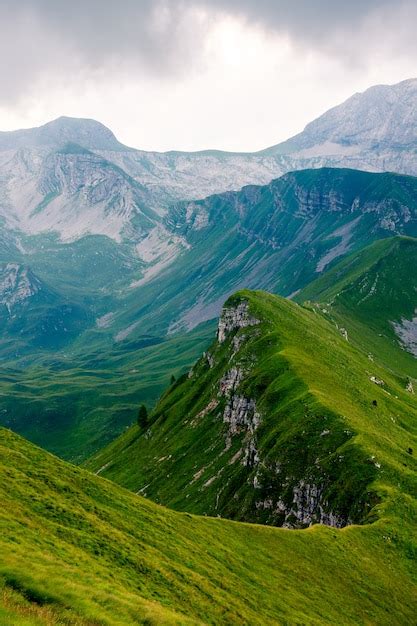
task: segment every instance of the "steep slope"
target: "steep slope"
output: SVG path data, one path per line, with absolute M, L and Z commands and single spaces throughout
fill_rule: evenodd
M 201 201 L 177 203 L 160 222 L 169 243 L 167 254 L 172 263 L 167 265 L 153 256 L 159 244 L 153 246 L 151 236 L 136 246 L 148 259 L 147 264 L 132 256 L 132 244 L 116 242 L 104 236 L 92 236 L 64 244 L 51 235 L 22 239 L 28 254 L 14 248 L 20 266 L 29 258 L 32 272 L 55 291 L 87 311 L 88 321 L 59 354 L 55 349 L 20 353 L 14 336 L 3 335 L 0 345 L 0 355 L 8 359 L 7 377 L 1 387 L 0 422 L 73 461 L 83 459 L 116 436 L 135 419 L 138 405 L 142 402 L 152 406 L 172 373 L 181 373 L 209 343 L 208 335 L 197 328 L 200 323 L 216 318 L 228 296 L 239 288 L 263 288 L 285 295 L 292 295 L 348 253 L 357 250 L 379 238 L 400 234 L 417 235 L 417 178 L 389 174 L 378 174 L 329 168 L 291 173 L 263 187 L 246 187 L 240 192 L 213 196 Z M 151 367 L 159 357 L 157 383 L 153 385 L 146 367 Z M 173 345 L 177 356 L 184 345 L 184 356 L 178 369 L 170 355 Z M 166 338 L 196 328 L 196 335 L 174 338 L 172 345 Z M 171 253 L 180 240 L 182 252 L 172 260 Z M 74 315 L 74 329 L 79 323 Z M 10 397 L 17 399 L 10 407 Z
M 417 338 L 416 316 L 417 312 L 417 240 L 412 238 L 397 237 L 377 242 L 359 252 L 349 256 L 308 286 L 297 295 L 296 299 L 300 302 L 307 300 L 319 303 L 316 307 L 325 317 L 340 327 L 344 327 L 350 340 L 368 351 L 371 358 L 377 358 L 396 371 L 417 378 L 416 342 Z
M 412 499 L 416 492 L 416 436 L 417 400 L 407 389 L 407 377 L 394 376 L 380 365 L 369 361 L 367 354 L 352 346 L 336 328 L 314 312 L 283 299 L 260 292 L 245 291 L 229 299 L 220 318 L 217 339 L 188 375 L 182 378 L 161 399 L 152 416 L 149 429 L 144 431 L 134 427 L 90 462 L 89 467 L 131 489 L 176 509 L 297 528 L 319 522 L 338 527 L 372 520 L 380 514 L 395 515 L 397 497 Z M 402 496 L 397 492 L 400 483 Z
M 159 221 L 151 208 L 155 206 L 152 196 L 145 188 L 114 164 L 79 144 L 66 142 L 62 144 L 23 148 L 14 151 L 0 152 L 1 162 L 0 166 L 1 176 L 0 195 L 2 203 L 0 216 L 4 219 L 6 228 L 27 235 L 56 232 L 63 241 L 74 241 L 88 234 L 105 235 L 117 241 L 128 235 L 133 244 L 141 239 Z
M 417 79 L 413 78 L 393 85 L 379 85 L 371 87 L 364 92 L 355 94 L 343 103 L 331 109 L 307 125 L 301 133 L 283 143 L 264 150 L 263 154 L 295 154 L 299 157 L 313 157 L 330 158 L 343 157 L 354 160 L 359 158 L 367 159 L 366 154 L 373 153 L 374 162 L 378 163 L 378 159 L 389 158 L 397 151 L 399 156 L 402 151 L 409 151 L 403 157 L 415 163 L 415 152 L 417 141 L 417 118 L 415 104 L 417 96 Z
M 317 526 L 304 531 L 292 531 L 234 523 L 226 520 L 201 518 L 168 510 L 55 458 L 7 431 L 0 429 L 0 488 L 2 505 L 0 513 L 0 621 L 5 624 L 105 624 L 109 626 L 139 624 L 334 624 L 347 625 L 373 623 L 384 625 L 412 623 L 417 608 L 415 570 L 412 558 L 415 542 L 407 521 L 416 510 L 411 500 L 404 523 L 396 528 L 396 519 L 386 519 L 365 527 L 352 527 L 340 530 Z
M 290 173 L 263 187 L 245 187 L 239 192 L 213 196 L 201 201 L 179 203 L 166 215 L 165 222 L 168 230 L 180 236 L 188 244 L 172 266 L 162 269 L 158 275 L 146 275 L 135 284 L 142 307 L 138 310 L 136 293 L 132 292 L 128 309 L 118 322 L 128 328 L 139 314 L 142 319 L 141 328 L 158 328 L 159 333 L 191 328 L 202 321 L 217 316 L 225 299 L 240 287 L 261 288 L 285 295 L 293 294 L 350 251 L 359 249 L 377 239 L 398 234 L 417 235 L 417 178 L 388 174 L 374 174 L 352 170 L 324 168 Z

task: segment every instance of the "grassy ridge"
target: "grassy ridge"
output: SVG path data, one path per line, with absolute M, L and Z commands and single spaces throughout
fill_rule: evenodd
M 287 510 L 291 507 L 294 490 L 302 482 L 321 488 L 328 509 L 346 519 L 359 520 L 372 510 L 377 490 L 371 484 L 384 485 L 384 507 L 394 505 L 400 484 L 402 492 L 411 495 L 417 491 L 415 454 L 411 456 L 406 450 L 416 450 L 417 400 L 406 389 L 407 377 L 395 375 L 347 341 L 335 327 L 316 313 L 283 299 L 260 292 L 245 291 L 228 301 L 227 306 L 243 301 L 249 303 L 251 312 L 261 323 L 241 330 L 221 346 L 216 342 L 209 348 L 212 366 L 204 356 L 193 370 L 192 375 L 176 384 L 162 397 L 153 414 L 149 433 L 134 427 L 88 462 L 88 467 L 135 491 L 139 491 L 166 505 L 200 514 L 219 514 L 238 519 L 282 524 L 280 515 L 265 513 L 265 501 L 273 498 L 272 511 L 283 500 Z M 242 429 L 227 442 L 229 427 L 223 418 L 225 402 L 220 390 L 222 381 L 233 366 L 246 372 L 236 391 L 238 395 L 255 400 L 262 420 L 254 441 L 260 463 L 249 465 L 243 461 L 248 442 L 248 432 Z M 246 338 L 236 355 L 234 349 L 234 338 Z M 385 383 L 381 386 L 374 383 L 372 377 Z
M 406 496 L 397 495 L 398 506 L 408 511 L 402 528 L 389 514 L 374 524 L 362 527 L 352 526 L 341 530 L 320 526 L 301 531 L 290 531 L 183 514 L 168 510 L 126 491 L 112 483 L 59 460 L 8 431 L 0 430 L 0 487 L 2 506 L 0 510 L 0 623 L 17 625 L 50 624 L 108 625 L 209 623 L 214 624 L 387 624 L 412 624 L 417 609 L 415 555 L 410 550 L 411 540 L 408 519 L 416 516 L 415 502 Z

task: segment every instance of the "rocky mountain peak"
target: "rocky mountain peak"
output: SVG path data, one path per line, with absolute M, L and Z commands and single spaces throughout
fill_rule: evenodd
M 345 156 L 354 155 L 356 149 L 395 147 L 409 147 L 417 143 L 417 78 L 412 78 L 393 85 L 374 85 L 362 93 L 356 93 L 341 104 L 332 108 L 306 126 L 301 133 L 283 143 L 268 149 L 263 153 L 274 154 L 285 154 L 296 153 L 307 158 L 334 154 L 342 151 Z
M 92 119 L 75 118 L 62 116 L 37 128 L 27 129 L 0 133 L 0 151 L 27 148 L 50 147 L 54 148 L 61 147 L 68 143 L 77 144 L 87 149 L 106 150 L 128 150 L 116 138 L 112 131 L 102 124 Z

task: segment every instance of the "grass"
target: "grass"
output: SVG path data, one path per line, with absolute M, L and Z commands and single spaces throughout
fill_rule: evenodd
M 408 454 L 407 449 L 416 450 L 417 400 L 406 390 L 407 376 L 395 374 L 379 363 L 370 361 L 368 355 L 346 340 L 335 327 L 317 313 L 280 298 L 260 292 L 242 292 L 226 306 L 241 299 L 250 303 L 252 314 L 262 322 L 258 325 L 238 332 L 247 337 L 238 353 L 234 355 L 231 340 L 219 346 L 216 341 L 209 350 L 215 364 L 211 368 L 204 356 L 193 369 L 192 375 L 179 381 L 162 397 L 151 418 L 152 423 L 148 433 L 135 426 L 87 462 L 88 467 L 132 490 L 138 491 L 163 504 L 200 514 L 222 515 L 236 519 L 278 524 L 283 522 L 283 515 L 274 511 L 282 499 L 287 509 L 291 507 L 295 487 L 303 481 L 320 489 L 328 510 L 352 521 L 372 519 L 379 508 L 373 505 L 382 497 L 384 508 L 397 497 L 385 495 L 401 486 L 401 492 L 411 497 L 417 490 L 415 455 Z M 228 425 L 223 422 L 225 400 L 219 392 L 219 382 L 233 366 L 247 372 L 235 393 L 255 400 L 262 419 L 254 441 L 260 457 L 260 463 L 248 467 L 243 464 L 244 451 L 248 443 L 248 433 L 244 430 L 231 438 L 231 445 L 227 446 Z M 263 503 L 272 498 L 275 506 L 266 510 Z M 371 376 L 384 381 L 383 387 L 372 383 Z
M 1 421 L 3 425 L 19 432 L 32 441 L 65 458 L 75 462 L 80 462 L 101 448 L 136 421 L 139 404 L 144 403 L 150 408 L 154 406 L 162 392 L 168 387 L 171 375 L 179 376 L 188 369 L 210 342 L 215 323 L 209 323 L 201 326 L 185 336 L 166 339 L 146 337 L 139 341 L 131 342 L 105 350 L 92 351 L 83 357 L 63 353 L 52 356 L 45 355 L 39 363 L 30 365 L 23 370 L 10 364 L 2 369 L 0 380 Z
M 395 237 L 376 242 L 358 253 L 349 256 L 304 289 L 295 297 L 298 302 L 311 301 L 313 307 L 332 323 L 346 328 L 351 341 L 391 369 L 402 375 L 406 374 L 417 379 L 417 361 L 411 353 L 403 349 L 394 330 L 393 322 L 399 323 L 403 319 L 411 319 L 415 316 L 417 281 L 417 239 L 406 237 Z
M 307 530 L 293 531 L 202 517 L 171 511 L 133 494 L 104 479 L 61 461 L 3 428 L 0 432 L 1 549 L 0 570 L 0 623 L 17 625 L 48 624 L 110 625 L 141 624 L 334 624 L 411 624 L 417 608 L 414 554 L 410 551 L 411 539 L 408 518 L 416 515 L 415 503 L 409 497 L 398 495 L 398 506 L 409 509 L 402 529 L 398 527 L 396 518 L 388 515 L 368 526 L 353 526 L 338 530 L 322 526 L 314 526 Z

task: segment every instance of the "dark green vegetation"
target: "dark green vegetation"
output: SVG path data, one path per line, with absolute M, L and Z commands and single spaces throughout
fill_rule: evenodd
M 42 294 L 55 294 L 56 303 L 51 303 L 46 296 L 39 302 L 35 299 L 12 308 L 12 321 L 7 308 L 3 309 L 5 331 L 0 342 L 0 357 L 8 363 L 0 388 L 0 421 L 65 458 L 81 460 L 122 432 L 125 426 L 135 421 L 139 404 L 143 402 L 152 407 L 173 372 L 176 376 L 186 369 L 209 342 L 205 329 L 190 337 L 183 332 L 216 317 L 228 296 L 241 287 L 262 288 L 285 295 L 294 294 L 350 252 L 360 249 L 375 240 L 398 234 L 417 235 L 417 179 L 393 174 L 373 174 L 351 170 L 323 169 L 301 171 L 287 175 L 263 187 L 249 186 L 239 192 L 217 195 L 200 201 L 177 204 L 159 221 L 169 243 L 179 238 L 183 242 L 171 264 L 136 288 L 130 287 L 144 269 L 152 271 L 152 261 L 147 266 L 135 256 L 134 246 L 126 240 L 119 244 L 105 236 L 89 236 L 72 243 L 62 243 L 53 234 L 23 238 L 21 242 L 26 251 L 6 240 L 0 254 L 0 261 L 29 265 L 33 276 L 44 286 Z M 170 357 L 175 351 L 177 357 L 182 349 L 185 355 L 177 368 Z M 116 172 L 114 177 L 122 186 L 130 182 Z M 167 331 L 181 334 L 166 342 Z M 148 368 L 150 363 L 158 363 L 156 374 Z M 24 333 L 18 326 L 16 319 L 24 320 Z M 148 228 L 146 219 L 140 228 Z
M 417 610 L 415 588 L 415 539 L 410 529 L 416 514 L 415 501 L 397 489 L 390 490 L 391 503 L 380 508 L 381 518 L 373 525 L 348 527 L 340 530 L 319 525 L 299 532 L 194 516 L 168 510 L 126 491 L 110 482 L 63 462 L 7 431 L 0 429 L 0 488 L 2 505 L 0 512 L 0 623 L 15 626 L 53 624 L 103 625 L 160 624 L 326 624 L 412 624 Z M 403 515 L 402 524 L 398 524 L 397 514 Z

